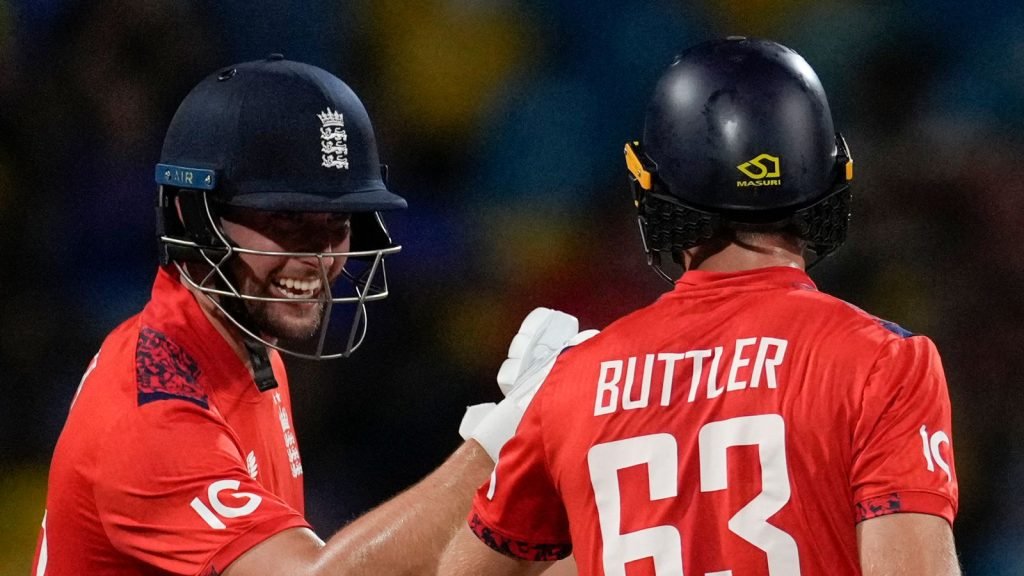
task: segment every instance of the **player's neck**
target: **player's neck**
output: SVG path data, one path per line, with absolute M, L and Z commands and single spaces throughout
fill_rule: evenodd
M 805 269 L 805 261 L 801 248 L 783 241 L 767 241 L 756 244 L 741 244 L 733 242 L 724 243 L 716 246 L 700 247 L 684 252 L 688 270 L 698 270 L 710 272 L 737 272 L 761 268 L 781 266 Z
M 242 333 L 212 301 L 211 297 L 190 286 L 186 283 L 183 283 L 196 300 L 204 314 L 217 331 L 225 340 L 250 372 L 252 372 L 251 362 L 249 354 L 245 347 Z

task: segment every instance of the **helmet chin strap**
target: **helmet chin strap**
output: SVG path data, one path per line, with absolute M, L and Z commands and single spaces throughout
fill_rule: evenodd
M 814 253 L 814 259 L 806 263 L 805 270 L 810 270 L 817 265 L 834 252 L 839 247 L 834 245 L 833 246 L 825 247 L 819 249 L 809 250 L 809 251 Z
M 678 278 L 673 278 L 663 267 L 661 252 L 654 251 L 647 254 L 648 265 L 655 271 L 657 275 L 671 285 L 674 286 Z M 680 255 L 673 253 L 671 256 L 673 261 L 682 268 L 682 273 L 686 272 L 687 268 Z
M 277 388 L 278 384 L 275 378 L 269 356 L 269 352 L 266 346 L 248 337 L 243 338 L 244 345 L 249 355 L 255 383 L 260 392 L 265 392 L 272 389 Z
M 660 253 L 656 253 L 648 255 L 648 262 L 657 275 L 671 285 L 675 285 L 677 279 L 673 279 L 662 267 L 661 257 Z M 685 273 L 685 265 L 683 270 Z

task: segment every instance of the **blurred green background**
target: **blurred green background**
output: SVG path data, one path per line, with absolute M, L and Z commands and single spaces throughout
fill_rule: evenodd
M 498 397 L 493 377 L 520 319 L 538 304 L 565 309 L 593 328 L 652 300 L 666 288 L 644 264 L 621 154 L 623 142 L 640 136 L 644 105 L 658 75 L 680 49 L 713 37 L 736 34 L 769 37 L 795 48 L 818 71 L 857 163 L 855 210 L 849 243 L 812 274 L 821 288 L 935 340 L 944 358 L 954 406 L 954 441 L 962 490 L 956 533 L 966 571 L 975 576 L 1024 574 L 1024 501 L 1016 490 L 1024 481 L 1022 375 L 1024 371 L 1024 162 L 1024 10 L 1018 2 L 908 0 L 904 2 L 591 0 L 383 0 L 280 2 L 265 0 L 0 0 L 0 533 L 0 574 L 28 574 L 42 512 L 48 461 L 80 375 L 108 331 L 145 304 L 156 265 L 153 171 L 164 131 L 180 99 L 199 79 L 219 67 L 276 52 L 326 68 L 347 81 L 363 99 L 374 121 L 383 160 L 390 164 L 392 188 L 409 199 L 410 209 L 387 219 L 404 252 L 388 261 L 392 297 L 371 307 L 368 341 L 352 359 L 321 364 L 291 362 L 297 427 L 303 452 L 309 517 L 323 536 L 434 468 L 458 443 L 457 426 L 465 405 Z

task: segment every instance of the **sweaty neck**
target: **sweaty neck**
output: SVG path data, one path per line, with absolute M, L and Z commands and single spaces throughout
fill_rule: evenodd
M 711 272 L 737 272 L 760 268 L 781 266 L 805 269 L 805 261 L 802 248 L 798 245 L 783 238 L 765 237 L 754 243 L 738 241 L 726 241 L 702 245 L 684 252 L 684 257 L 687 269 Z

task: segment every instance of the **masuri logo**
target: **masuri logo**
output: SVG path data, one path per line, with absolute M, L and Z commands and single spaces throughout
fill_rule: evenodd
M 778 186 L 782 183 L 779 177 L 781 174 L 779 157 L 764 153 L 736 167 L 744 174 L 751 179 L 747 180 L 737 180 L 737 187 L 756 186 Z

